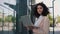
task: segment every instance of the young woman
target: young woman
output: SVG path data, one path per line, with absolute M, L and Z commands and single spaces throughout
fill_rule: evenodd
M 34 9 L 33 17 L 34 16 L 35 17 L 35 21 L 33 26 L 28 26 L 27 29 L 31 29 L 33 32 L 33 34 L 49 34 L 49 28 L 50 24 L 49 19 L 47 15 L 49 14 L 49 10 L 45 4 L 43 3 L 38 3 Z

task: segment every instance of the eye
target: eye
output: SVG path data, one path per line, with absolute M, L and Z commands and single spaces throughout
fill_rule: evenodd
M 40 9 L 43 9 L 41 6 Z

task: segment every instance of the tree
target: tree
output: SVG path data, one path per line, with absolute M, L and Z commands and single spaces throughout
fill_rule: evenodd
M 2 18 L 0 18 L 0 22 L 2 22 Z
M 12 22 L 12 21 L 11 18 L 12 20 L 12 15 L 8 15 L 5 19 L 5 22 Z
M 50 26 L 53 26 L 53 20 L 51 15 L 48 15 L 50 22 Z
M 60 24 L 60 16 L 57 16 L 57 20 Z
M 16 23 L 16 17 L 11 15 L 7 15 L 9 16 L 5 17 L 5 22 L 11 22 Z
M 12 20 L 13 23 L 16 23 L 16 17 L 14 15 L 11 20 Z

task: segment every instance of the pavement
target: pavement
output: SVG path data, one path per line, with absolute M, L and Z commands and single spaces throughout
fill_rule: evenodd
M 60 34 L 60 23 L 56 24 L 56 26 L 54 28 L 54 34 Z M 50 34 L 53 34 L 53 27 L 48 28 L 50 29 Z
M 10 23 L 9 25 L 11 26 L 7 27 L 9 26 L 5 26 L 4 25 L 3 30 L 2 32 L 2 27 L 0 27 L 0 34 L 3 34 L 1 33 L 6 34 L 13 34 L 13 29 L 12 31 L 13 25 L 12 27 Z M 54 34 L 60 34 L 60 23 L 56 24 L 56 26 L 54 28 Z M 49 27 L 50 31 L 49 34 L 53 34 L 53 27 Z

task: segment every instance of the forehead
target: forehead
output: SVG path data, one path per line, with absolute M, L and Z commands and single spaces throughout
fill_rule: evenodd
M 38 5 L 37 8 L 41 7 L 42 9 L 42 6 L 40 5 Z

